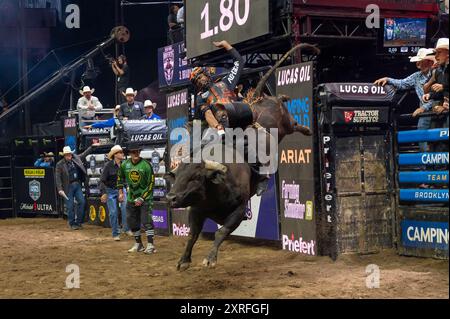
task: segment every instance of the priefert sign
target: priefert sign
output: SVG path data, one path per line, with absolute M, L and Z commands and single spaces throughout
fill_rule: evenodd
M 189 236 L 190 231 L 190 227 L 186 226 L 185 224 L 179 225 L 178 225 L 174 223 L 172 225 L 172 233 L 174 236 L 178 236 L 185 237 Z
M 315 244 L 316 244 L 314 240 L 306 241 L 304 241 L 302 237 L 295 239 L 293 233 L 291 237 L 290 237 L 286 235 L 282 235 L 282 249 L 303 254 L 310 255 L 316 255 L 315 248 Z

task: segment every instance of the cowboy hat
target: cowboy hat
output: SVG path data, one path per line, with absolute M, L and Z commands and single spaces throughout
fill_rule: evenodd
M 49 157 L 53 157 L 54 155 L 54 153 L 52 152 L 47 152 L 49 153 L 45 152 L 44 151 L 44 156 Z
M 89 92 L 92 94 L 94 93 L 95 89 L 91 89 L 89 86 L 84 86 L 82 90 L 79 91 L 81 95 L 85 95 L 83 94 Z
M 113 146 L 107 156 L 108 158 L 108 159 L 112 160 L 115 154 L 121 152 L 123 152 L 123 150 L 121 146 L 120 145 L 117 145 Z
M 154 103 L 150 100 L 145 100 L 144 105 L 144 107 L 150 107 L 150 106 L 154 108 L 156 108 L 157 104 L 158 103 Z
M 73 152 L 70 147 L 71 146 L 65 146 L 63 149 L 63 155 L 69 154 L 73 154 Z
M 449 38 L 442 38 L 438 39 L 435 49 L 444 49 L 449 50 Z
M 116 105 L 114 110 L 116 111 L 119 110 L 121 106 L 120 105 Z
M 129 95 L 133 95 L 135 96 L 137 95 L 137 91 L 136 91 L 131 88 L 127 88 L 125 92 L 123 92 L 121 93 L 125 96 Z
M 417 53 L 417 55 L 415 56 L 410 56 L 410 62 L 418 62 L 424 60 L 430 60 L 434 62 L 436 61 L 434 55 L 434 51 L 433 49 L 421 48 Z

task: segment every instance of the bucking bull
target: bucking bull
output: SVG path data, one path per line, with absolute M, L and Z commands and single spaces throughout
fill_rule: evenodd
M 200 163 L 182 163 L 173 171 L 166 174 L 166 178 L 172 186 L 167 198 L 172 208 L 188 208 L 189 212 L 190 235 L 184 252 L 177 265 L 177 270 L 185 270 L 190 267 L 192 249 L 200 234 L 206 217 L 223 226 L 216 231 L 213 247 L 207 256 L 203 261 L 203 265 L 207 267 L 214 267 L 217 262 L 218 249 L 227 236 L 235 230 L 245 218 L 245 213 L 248 201 L 255 194 L 256 182 L 249 164 L 245 163 L 222 163 L 204 160 Z M 304 48 L 312 50 L 317 54 L 321 52 L 315 47 L 308 44 L 300 44 L 290 50 L 260 80 L 256 88 L 249 93 L 245 99 L 246 103 L 252 104 L 253 120 L 266 129 L 277 128 L 279 143 L 285 136 L 296 132 L 300 132 L 305 135 L 312 135 L 311 130 L 297 123 L 290 114 L 283 102 L 290 99 L 286 96 L 273 97 L 265 95 L 262 90 L 266 82 L 273 73 L 295 50 Z

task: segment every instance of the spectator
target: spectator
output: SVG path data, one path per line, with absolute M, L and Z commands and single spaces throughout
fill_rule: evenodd
M 34 164 L 35 167 L 52 167 L 54 163 L 54 156 L 53 152 L 48 152 L 50 153 L 44 153 L 44 157 L 42 157 L 36 160 Z
M 92 95 L 96 89 L 92 89 L 88 86 L 84 86 L 82 90 L 80 90 L 80 94 L 84 96 L 78 99 L 77 108 L 79 111 L 79 117 L 80 127 L 85 126 L 85 121 L 90 121 L 94 119 L 96 111 L 101 111 L 103 107 L 98 98 Z
M 128 228 L 126 220 L 126 198 L 120 203 L 118 201 L 119 192 L 116 186 L 117 183 L 118 173 L 121 163 L 125 159 L 124 153 L 120 145 L 114 145 L 108 154 L 109 163 L 108 161 L 103 168 L 102 174 L 100 180 L 100 187 L 102 194 L 101 199 L 102 203 L 106 203 L 108 208 L 110 221 L 112 229 L 112 236 L 115 241 L 120 241 L 120 233 L 118 219 L 118 212 L 117 207 L 119 203 L 121 214 L 122 228 L 123 232 L 131 236 L 134 234 Z
M 57 190 L 59 195 L 65 198 L 65 203 L 67 210 L 68 221 L 70 229 L 75 230 L 81 229 L 84 221 L 85 207 L 85 199 L 82 190 L 82 184 L 86 175 L 86 170 L 83 163 L 86 161 L 86 156 L 90 154 L 92 150 L 92 146 L 96 146 L 100 144 L 94 144 L 79 155 L 74 154 L 69 146 L 65 146 L 63 149 L 63 154 L 64 158 L 59 161 L 56 165 L 56 172 L 55 177 Z M 78 204 L 78 210 L 75 214 L 74 207 L 74 199 L 76 199 Z
M 114 60 L 111 64 L 112 69 L 114 73 L 117 77 L 117 89 L 119 97 L 119 104 L 124 103 L 125 99 L 122 93 L 125 92 L 126 88 L 129 86 L 130 78 L 130 71 L 129 67 L 127 63 L 127 59 L 125 55 L 120 55 L 117 60 L 118 61 Z
M 174 4 L 172 5 L 171 5 L 169 10 L 170 12 L 168 18 L 168 24 L 169 30 L 168 32 L 169 44 L 173 44 L 182 41 L 182 36 L 180 24 L 177 21 L 177 14 L 180 8 L 178 4 Z
M 373 84 L 383 86 L 387 84 L 393 85 L 397 90 L 406 90 L 414 88 L 420 102 L 420 106 L 414 111 L 413 116 L 415 117 L 426 111 L 430 111 L 432 106 L 430 102 L 422 102 L 422 98 L 424 91 L 423 85 L 431 78 L 431 69 L 435 61 L 433 54 L 433 49 L 429 49 L 421 48 L 418 52 L 416 56 L 410 57 L 410 62 L 416 62 L 416 65 L 419 71 L 412 74 L 406 78 L 402 79 L 394 79 L 386 77 L 376 80 Z M 430 129 L 430 117 L 420 117 L 418 121 L 417 129 L 421 130 Z M 419 147 L 423 153 L 427 150 L 427 143 L 419 143 Z
M 118 117 L 118 116 L 120 109 L 120 105 L 117 105 L 115 108 L 113 117 L 105 121 L 94 123 L 91 125 L 84 126 L 84 129 L 89 129 L 96 128 L 98 129 L 103 128 L 107 128 L 114 127 L 115 125 L 115 121 Z
M 135 96 L 137 95 L 137 91 L 135 91 L 131 88 L 127 88 L 125 94 L 124 94 L 126 98 L 126 102 L 120 105 L 119 118 L 121 120 L 138 120 L 142 118 L 145 114 L 144 109 L 142 102 L 135 101 Z
M 161 117 L 154 113 L 154 109 L 156 108 L 157 104 L 152 102 L 151 100 L 146 100 L 144 103 L 144 107 L 145 115 L 141 118 L 148 120 L 160 120 L 161 118 Z

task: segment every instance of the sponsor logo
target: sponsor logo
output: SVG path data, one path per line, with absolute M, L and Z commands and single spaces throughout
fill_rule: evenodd
M 173 233 L 173 235 L 178 236 L 185 237 L 189 236 L 190 231 L 190 227 L 188 227 L 184 224 L 180 225 L 173 223 L 172 227 Z
M 36 180 L 33 180 L 29 182 L 29 195 L 35 202 L 40 198 L 41 194 L 41 186 L 40 182 Z
M 423 191 L 417 191 L 415 192 L 414 193 L 414 198 L 417 199 L 449 199 L 449 193 L 447 192 L 443 192 Z
M 327 215 L 326 216 L 327 222 L 330 223 L 332 222 L 332 215 L 334 211 L 333 182 L 334 184 L 333 177 L 333 172 L 330 163 L 332 161 L 330 149 L 331 140 L 331 136 L 323 136 L 323 157 L 324 155 L 323 166 L 324 176 L 323 183 L 325 184 L 324 201 L 323 200 L 325 210 Z
M 76 123 L 76 118 L 66 118 L 64 121 L 64 128 L 75 128 L 77 126 Z
M 38 211 L 49 212 L 53 212 L 53 208 L 51 204 L 40 204 L 36 203 L 32 204 L 26 203 L 20 203 L 19 208 L 20 206 L 20 210 L 27 211 Z
M 44 178 L 45 176 L 45 169 L 24 169 L 24 176 L 27 178 Z
M 286 235 L 282 235 L 282 246 L 283 250 L 286 250 L 303 254 L 310 255 L 315 255 L 315 244 L 316 244 L 314 240 L 306 241 L 304 241 L 302 237 L 295 239 L 293 232 L 290 237 Z
M 132 134 L 130 140 L 133 142 L 141 142 L 150 141 L 159 140 L 163 139 L 163 134 L 161 133 L 155 133 L 151 134 Z
M 167 108 L 169 109 L 175 107 L 177 107 L 188 104 L 188 92 L 189 91 L 186 90 L 173 94 L 167 96 Z
M 163 60 L 164 74 L 167 85 L 171 85 L 173 79 L 174 69 L 174 50 L 172 46 L 168 46 L 164 48 L 163 56 Z
M 306 66 L 290 68 L 279 70 L 277 74 L 277 86 L 280 87 L 288 85 L 293 85 L 298 83 L 307 82 L 311 81 L 311 65 L 306 65 Z
M 385 95 L 386 93 L 385 88 L 380 86 L 358 85 L 339 85 L 339 92 L 341 93 L 354 94 L 360 94 Z
M 281 155 L 280 164 L 309 164 L 310 162 L 310 157 L 312 150 L 310 149 L 295 149 L 293 150 L 282 150 Z
M 375 123 L 379 122 L 379 110 L 356 110 L 352 111 L 344 111 L 344 116 L 346 124 L 350 122 L 355 123 Z
M 129 177 L 132 182 L 136 184 L 140 182 L 141 178 L 141 176 L 140 172 L 135 170 L 131 170 L 129 173 Z
M 251 204 L 251 200 L 249 200 L 247 204 L 247 206 L 245 212 L 245 216 L 247 220 L 251 220 L 252 218 Z
M 102 223 L 105 222 L 106 218 L 106 211 L 104 207 L 105 206 L 100 206 L 99 209 L 99 219 Z
M 352 121 L 354 117 L 355 113 L 351 111 L 344 111 L 344 118 L 346 123 L 352 122 Z
M 94 222 L 96 218 L 96 210 L 95 206 L 91 205 L 89 208 L 89 218 L 91 222 Z
M 421 160 L 423 164 L 448 164 L 449 162 L 449 153 L 435 153 L 437 154 L 429 153 L 426 153 L 422 154 Z
M 300 192 L 300 188 L 299 184 L 294 184 L 296 183 L 288 184 L 284 179 L 282 182 L 282 190 L 281 197 L 284 201 L 284 216 L 287 218 L 304 219 L 305 209 L 306 211 L 305 204 L 300 203 L 299 198 Z
M 305 98 L 301 98 L 293 99 L 284 103 L 289 112 L 297 123 L 311 128 L 310 113 L 311 108 L 310 107 L 310 101 L 309 97 L 303 97 Z
M 307 201 L 306 203 L 306 207 L 305 220 L 312 220 L 313 218 L 313 202 L 311 201 Z
M 152 216 L 152 218 L 153 222 L 158 223 L 164 223 L 164 216 Z
M 401 222 L 402 232 L 402 241 L 404 246 L 408 246 L 412 247 L 437 249 L 448 250 L 449 233 L 448 230 L 448 223 L 442 222 L 413 221 L 410 220 L 405 220 Z
M 427 181 L 448 181 L 448 174 L 446 173 L 441 173 L 437 174 L 427 174 Z

